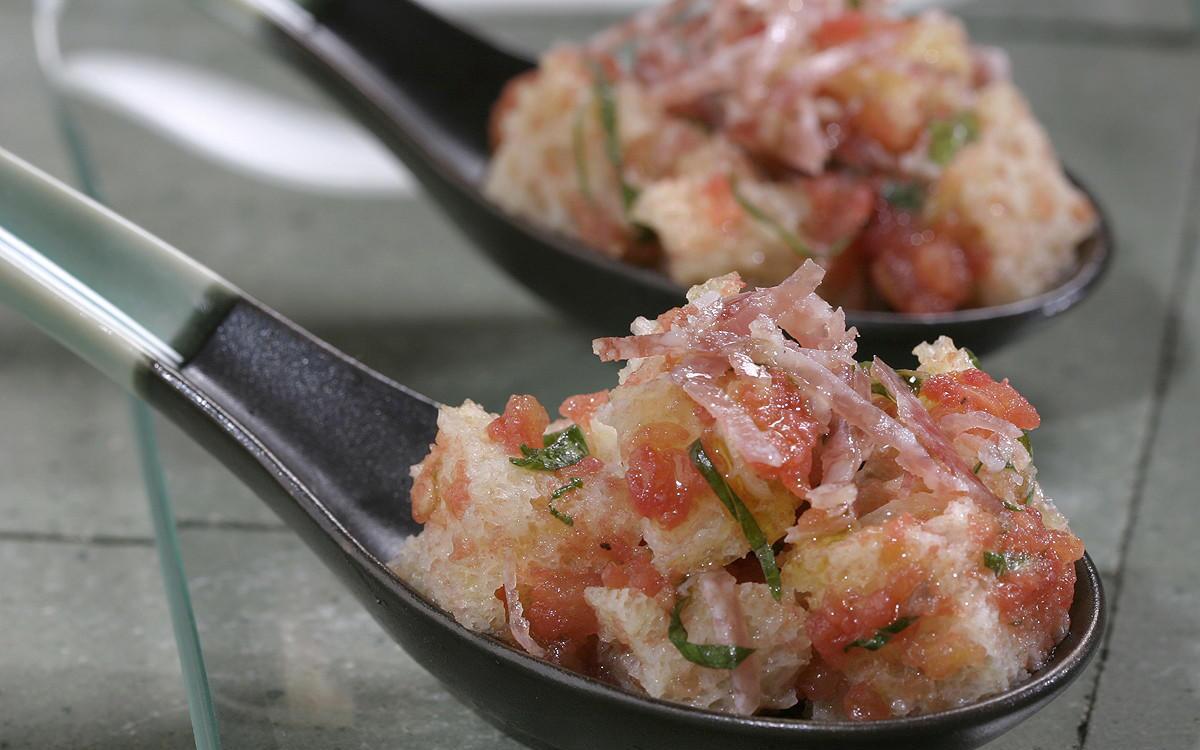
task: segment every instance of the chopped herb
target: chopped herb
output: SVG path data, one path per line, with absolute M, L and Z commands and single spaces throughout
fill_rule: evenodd
M 532 449 L 523 443 L 520 447 L 523 458 L 510 458 L 511 464 L 524 468 L 541 471 L 552 471 L 576 464 L 590 453 L 583 434 L 577 425 L 573 425 L 567 429 L 543 436 L 544 447 L 540 449 Z
M 986 550 L 983 554 L 983 561 L 985 566 L 993 571 L 998 578 L 1011 571 L 1018 569 L 1028 561 L 1028 556 L 1023 554 L 1001 553 Z
M 551 499 L 556 500 L 560 498 L 564 495 L 583 486 L 583 482 L 581 478 L 576 477 L 558 488 L 551 493 Z
M 995 572 L 997 577 L 1002 576 L 1007 570 L 1007 562 L 1004 555 L 1000 553 L 989 551 L 985 551 L 983 554 L 984 565 Z
M 919 213 L 923 207 L 925 196 L 924 188 L 916 182 L 904 182 L 888 181 L 882 188 L 881 195 L 888 203 L 897 209 L 911 213 Z
M 1027 505 L 1032 498 L 1036 489 L 1036 485 L 1031 481 L 1029 489 L 1022 503 Z
M 739 189 L 736 180 L 730 179 L 732 193 L 738 205 L 754 219 L 770 230 L 797 255 L 803 258 L 813 257 L 813 252 L 797 235 L 786 228 L 761 208 L 749 201 Z M 831 255 L 837 253 L 831 251 Z
M 1016 468 L 1014 464 L 1013 465 L 1011 461 L 1005 463 L 1004 470 L 1011 470 L 1016 471 Z
M 901 379 L 910 389 L 916 395 L 920 392 L 925 376 L 914 370 L 902 369 L 896 371 Z
M 605 138 L 605 148 L 608 159 L 616 173 L 620 187 L 623 207 L 627 215 L 638 196 L 638 190 L 627 182 L 624 175 L 624 164 L 619 135 L 617 106 L 612 86 L 601 64 L 592 63 L 594 83 L 593 88 L 594 94 L 599 104 L 599 115 Z
M 974 474 L 978 475 L 983 465 L 982 461 L 978 461 L 972 470 Z
M 688 634 L 682 623 L 681 614 L 683 609 L 689 601 L 689 597 L 682 597 L 677 600 L 672 613 L 668 633 L 669 640 L 688 661 L 708 668 L 732 670 L 755 651 L 751 648 L 729 645 L 694 644 L 688 641 Z
M 561 511 L 554 507 L 554 502 L 566 494 L 582 487 L 583 483 L 582 479 L 576 477 L 572 479 L 552 492 L 547 507 L 549 511 L 554 517 L 568 526 L 573 526 L 573 517 L 570 515 Z
M 1017 512 L 1023 511 L 1023 506 L 1007 501 L 1003 501 L 1003 507 L 1010 511 Z
M 966 355 L 973 366 L 977 369 L 982 369 L 980 360 L 976 354 L 970 349 L 964 347 L 963 350 Z
M 1022 437 L 1018 438 L 1018 442 L 1024 447 L 1031 458 L 1033 456 L 1029 431 L 1023 431 Z
M 886 626 L 876 630 L 875 635 L 868 639 L 858 639 L 848 644 L 843 650 L 847 652 L 853 648 L 862 648 L 869 651 L 876 651 L 882 648 L 892 637 L 905 629 L 916 619 L 903 617 Z
M 594 202 L 590 186 L 590 180 L 584 136 L 584 117 L 587 107 L 581 107 L 577 112 L 572 132 L 573 150 L 577 177 L 580 191 L 589 204 Z
M 772 548 L 753 515 L 715 467 L 699 439 L 691 445 L 689 452 L 692 463 L 705 479 L 719 499 L 739 524 L 743 533 L 759 562 L 774 600 L 781 601 L 781 583 L 780 574 Z
M 872 382 L 871 387 L 871 394 L 883 396 L 891 400 L 892 396 L 882 384 L 877 382 Z
M 931 160 L 940 165 L 947 165 L 962 147 L 976 140 L 979 136 L 980 124 L 977 116 L 972 112 L 966 111 L 946 120 L 934 121 L 930 126 L 930 141 L 928 153 Z

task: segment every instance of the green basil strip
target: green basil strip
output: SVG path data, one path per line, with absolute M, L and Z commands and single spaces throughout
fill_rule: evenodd
M 783 226 L 774 218 L 746 198 L 738 188 L 736 181 L 731 178 L 731 190 L 736 203 L 754 219 L 769 229 L 796 254 L 803 258 L 810 258 L 815 255 L 810 248 L 795 234 Z
M 579 188 L 587 203 L 595 203 L 590 186 L 590 179 L 585 146 L 583 129 L 584 125 L 584 117 L 587 107 L 581 107 L 577 112 L 572 131 L 573 152 Z
M 911 213 L 918 213 L 922 210 L 925 199 L 925 190 L 919 183 L 890 181 L 885 183 L 881 191 L 881 196 L 891 205 L 897 209 Z
M 551 494 L 547 507 L 552 516 L 563 523 L 568 526 L 573 526 L 574 522 L 571 515 L 561 511 L 554 507 L 554 501 L 575 490 L 582 488 L 583 484 L 583 480 L 577 477 L 554 490 Z
M 551 497 L 552 500 L 556 500 L 560 498 L 564 495 L 583 486 L 583 480 L 577 477 L 572 479 L 552 492 Z
M 682 623 L 681 614 L 684 607 L 689 602 L 689 597 L 679 597 L 676 602 L 671 617 L 668 635 L 670 641 L 687 661 L 709 668 L 732 670 L 754 652 L 753 648 L 728 645 L 719 645 L 695 644 L 688 641 L 688 634 Z
M 690 447 L 689 452 L 691 461 L 705 479 L 719 499 L 739 524 L 743 533 L 759 562 L 774 600 L 781 600 L 781 578 L 772 548 L 753 515 L 717 470 L 698 438 Z
M 926 376 L 914 370 L 908 369 L 901 369 L 896 371 L 902 380 L 916 396 L 919 394 L 924 380 Z
M 978 475 L 983 466 L 982 461 L 978 461 L 972 470 L 974 474 Z
M 1017 441 L 1024 447 L 1031 458 L 1033 456 L 1030 436 L 1029 431 L 1023 431 L 1022 436 Z
M 602 66 L 592 62 L 594 96 L 598 100 L 600 121 L 605 137 L 605 148 L 608 159 L 616 173 L 620 187 L 623 207 L 627 215 L 638 196 L 638 190 L 627 182 L 624 175 L 624 166 L 619 134 L 617 106 L 612 86 Z
M 964 347 L 963 351 L 967 356 L 972 365 L 977 369 L 982 369 L 981 362 L 977 355 L 969 348 Z
M 1011 571 L 1016 570 L 1023 566 L 1029 559 L 1028 555 L 1023 554 L 1003 553 L 988 551 L 983 552 L 983 561 L 985 566 L 993 571 L 998 578 Z
M 1023 512 L 1023 506 L 1007 501 L 1003 501 L 1003 507 L 1010 511 L 1015 512 Z
M 532 449 L 522 443 L 520 447 L 523 458 L 510 458 L 511 464 L 524 468 L 541 471 L 553 471 L 576 464 L 590 453 L 582 432 L 576 424 L 566 429 L 543 436 L 544 447 L 540 449 Z
M 843 650 L 847 652 L 854 648 L 862 648 L 869 651 L 877 651 L 889 642 L 892 636 L 901 632 L 914 622 L 916 618 L 901 617 L 883 628 L 877 629 L 874 635 L 868 639 L 859 639 L 847 644 Z
M 960 149 L 978 139 L 980 128 L 979 118 L 972 112 L 966 111 L 946 120 L 934 121 L 930 126 L 930 140 L 928 154 L 931 160 L 940 165 L 947 165 Z

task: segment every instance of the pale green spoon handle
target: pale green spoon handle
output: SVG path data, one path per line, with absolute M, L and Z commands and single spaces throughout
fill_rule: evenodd
M 0 300 L 8 302 L 73 351 L 121 385 L 134 390 L 134 376 L 150 359 L 176 367 L 187 358 L 220 320 L 239 293 L 220 277 L 141 229 L 0 148 Z

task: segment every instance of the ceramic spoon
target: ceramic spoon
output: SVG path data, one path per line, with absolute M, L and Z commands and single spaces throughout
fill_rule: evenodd
M 1045 669 L 1017 689 L 967 707 L 917 718 L 867 723 L 817 723 L 789 719 L 740 717 L 697 710 L 646 698 L 567 671 L 466 629 L 411 590 L 385 566 L 404 539 L 420 530 L 410 517 L 408 468 L 424 457 L 436 432 L 436 404 L 350 359 L 247 296 L 210 271 L 107 210 L 0 150 L 0 299 L 8 302 L 112 379 L 142 397 L 208 449 L 262 497 L 346 584 L 390 635 L 464 703 L 507 732 L 534 745 L 572 750 L 597 747 L 708 750 L 735 748 L 966 748 L 978 746 L 1030 715 L 1076 678 L 1097 646 L 1103 623 L 1102 590 L 1090 559 L 1080 560 L 1070 632 Z
M 229 10 L 231 3 L 249 13 L 238 20 L 309 74 L 404 161 L 428 192 L 474 242 L 511 275 L 557 307 L 608 332 L 624 331 L 636 315 L 653 315 L 679 304 L 684 290 L 661 273 L 610 259 L 569 237 L 508 214 L 482 195 L 482 184 L 489 158 L 488 125 L 491 108 L 507 81 L 535 66 L 530 60 L 508 52 L 408 0 L 208 0 L 205 4 Z M 1113 246 L 1103 214 L 1098 230 L 1079 247 L 1079 262 L 1072 276 L 1053 291 L 1011 304 L 942 314 L 909 315 L 886 312 L 849 312 L 850 323 L 859 327 L 861 352 L 907 356 L 914 343 L 942 333 L 981 352 L 997 347 L 1033 323 L 1055 315 L 1078 303 L 1102 276 Z

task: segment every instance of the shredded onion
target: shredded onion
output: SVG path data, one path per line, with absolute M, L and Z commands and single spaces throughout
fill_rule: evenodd
M 751 647 L 747 628 L 737 595 L 736 579 L 724 570 L 717 570 L 701 575 L 697 582 L 700 593 L 712 616 L 718 642 L 734 646 Z M 751 715 L 761 706 L 762 697 L 760 664 L 755 654 L 751 654 L 733 670 L 731 677 L 735 707 L 739 714 Z
M 508 612 L 508 623 L 510 632 L 516 642 L 530 654 L 537 657 L 545 657 L 546 652 L 533 638 L 530 632 L 530 624 L 524 615 L 523 608 L 516 587 L 516 568 L 515 563 L 510 561 L 504 568 L 503 577 L 505 599 Z

